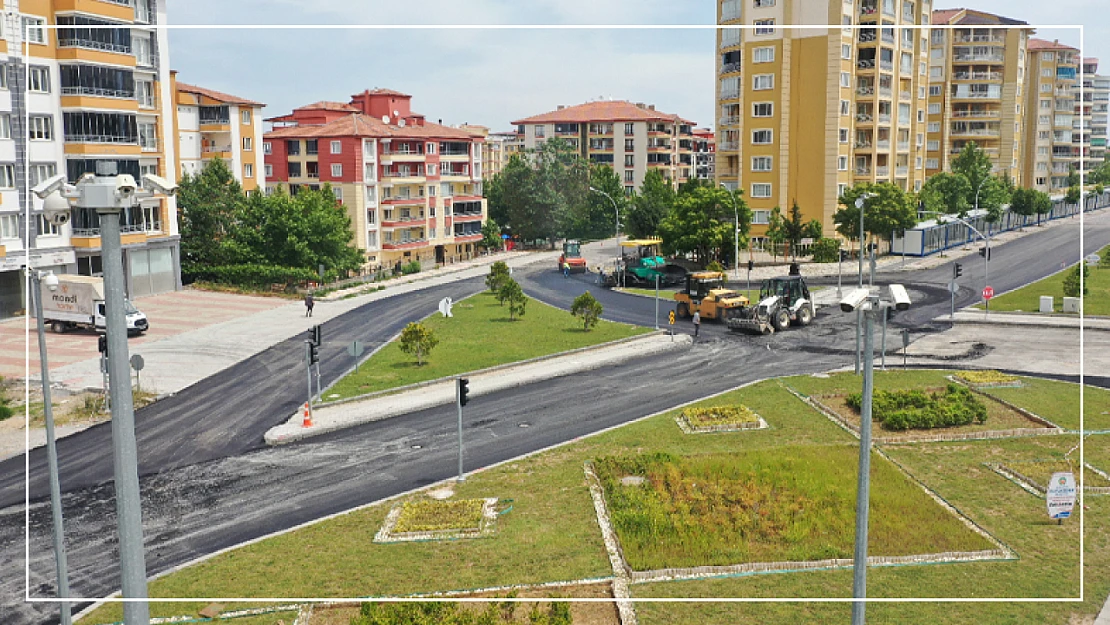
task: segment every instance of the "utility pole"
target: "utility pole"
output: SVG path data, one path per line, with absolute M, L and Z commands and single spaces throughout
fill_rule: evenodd
M 873 383 L 873 320 L 870 313 L 862 313 L 866 320 L 866 326 L 864 332 L 864 362 L 860 433 L 859 470 L 857 489 L 856 522 L 856 532 L 854 550 L 853 581 L 853 598 L 857 600 L 852 605 L 852 625 L 864 625 L 865 621 L 866 576 L 869 511 L 870 471 Z
M 657 272 L 655 275 L 655 329 L 658 330 L 659 328 L 659 276 Z
M 457 401 L 458 423 L 458 473 L 457 482 L 461 483 L 465 481 L 465 477 L 463 469 L 463 459 L 464 455 L 463 440 L 463 408 L 468 402 L 469 386 L 469 380 L 461 377 L 457 379 Z

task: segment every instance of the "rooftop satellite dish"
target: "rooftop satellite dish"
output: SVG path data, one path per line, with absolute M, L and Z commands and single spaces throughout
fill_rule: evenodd
M 383 115 L 382 118 L 381 117 L 383 123 L 389 123 L 390 119 L 389 115 Z
M 398 110 L 394 110 L 393 113 L 394 116 L 399 116 L 399 112 Z
M 404 127 L 406 124 L 405 119 L 399 119 L 397 125 L 401 127 Z
M 452 310 L 453 303 L 450 297 L 444 297 L 439 303 L 438 307 L 438 311 L 445 317 L 452 317 Z

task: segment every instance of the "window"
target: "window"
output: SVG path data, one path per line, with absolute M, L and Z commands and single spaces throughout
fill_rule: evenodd
M 428 142 L 426 145 L 426 154 L 436 154 L 437 144 L 434 142 Z
M 925 110 L 923 109 L 918 109 L 917 112 L 917 122 L 920 123 L 924 123 L 925 119 Z
M 305 140 L 306 155 L 318 155 L 318 140 L 314 139 Z
M 769 224 L 770 212 L 772 211 L 766 210 L 754 210 L 752 213 L 752 224 L 759 225 L 764 225 Z
M 22 18 L 25 40 L 31 43 L 46 44 L 45 24 L 45 20 L 37 17 L 24 17 Z
M 772 157 L 768 156 L 760 156 L 751 158 L 751 171 L 756 172 L 768 172 L 772 171 L 773 161 Z
M 774 88 L 774 74 L 753 75 L 753 90 L 769 90 Z
M 773 114 L 773 103 L 769 102 L 763 102 L 759 103 L 754 103 L 752 117 L 771 117 Z
M 848 156 L 838 156 L 838 171 L 848 171 Z
M 138 138 L 141 148 L 150 150 L 157 149 L 158 145 L 156 131 L 156 125 L 152 122 L 142 122 L 137 124 Z
M 1045 99 L 1040 99 L 1040 109 L 1045 110 L 1051 110 L 1051 100 Z
M 939 140 L 931 140 L 927 142 L 927 151 L 939 151 Z
M 625 167 L 634 167 L 634 155 L 625 155 L 624 159 L 624 163 Z
M 4 114 L 0 114 L 0 139 L 11 139 L 11 115 L 6 113 Z
M 533 126 L 534 130 L 534 138 L 545 138 L 545 128 L 542 124 Z
M 14 189 L 15 187 L 14 164 L 0 164 L 0 188 L 7 189 Z
M 753 63 L 762 63 L 773 62 L 775 58 L 775 49 L 772 45 L 768 47 L 762 47 L 754 48 L 753 53 Z
M 935 158 L 930 158 L 925 161 L 927 169 L 935 169 L 939 168 L 939 160 Z
M 625 170 L 624 175 L 624 182 L 634 182 L 634 170 Z
M 940 122 L 929 122 L 927 128 L 927 132 L 933 133 L 940 132 Z
M 840 100 L 840 115 L 850 115 L 850 100 Z
M 928 89 L 929 96 L 935 97 L 942 95 L 942 85 L 931 85 Z
M 928 113 L 932 115 L 935 114 L 940 114 L 941 110 L 941 106 L 940 103 L 930 103 L 928 106 Z
M 341 141 L 337 140 L 330 141 L 330 154 L 342 154 L 342 146 Z
M 841 58 L 849 60 L 852 58 L 852 46 L 849 44 L 842 44 Z
M 38 214 L 38 236 L 43 237 L 60 235 L 60 227 L 45 216 L 45 214 Z
M 1055 56 L 1054 52 L 1041 52 L 1041 58 L 1042 62 L 1049 62 L 1055 60 Z
M 264 142 L 263 147 L 264 154 L 268 155 L 273 153 L 272 152 L 272 146 L 271 142 L 266 141 L 268 142 Z
M 132 47 L 137 65 L 150 66 L 153 65 L 151 49 L 151 42 L 149 37 L 141 36 L 136 36 L 132 38 Z
M 287 155 L 291 156 L 295 156 L 300 155 L 300 140 L 286 140 L 286 149 Z
M 634 193 L 635 189 L 634 186 L 628 185 L 624 186 L 624 191 L 626 196 L 630 196 Z
M 627 151 L 632 151 L 634 148 L 634 140 L 632 139 L 626 139 L 624 145 L 624 149 L 627 153 Z
M 242 137 L 242 149 L 245 151 L 252 151 L 253 145 L 251 137 Z
M 756 27 L 754 30 L 754 34 L 758 36 L 761 35 L 770 35 L 775 33 L 775 29 L 773 27 L 767 28 L 774 25 L 775 21 L 774 19 L 764 19 L 762 20 L 756 20 L 753 22 Z
M 50 76 L 48 67 L 34 66 L 28 67 L 28 91 L 40 93 L 50 93 Z
M 932 44 L 935 45 L 939 45 L 944 43 L 945 37 L 945 30 L 934 30 L 931 32 Z
M 1040 93 L 1052 93 L 1052 83 L 1042 83 L 1040 86 Z
M 5 63 L 0 63 L 0 89 L 8 89 L 8 65 Z
M 289 162 L 288 165 L 288 178 L 296 178 L 301 177 L 302 173 L 302 167 L 300 162 Z
M 752 144 L 760 145 L 761 144 L 770 144 L 773 140 L 773 131 L 769 129 L 762 130 L 752 130 Z
M 135 94 L 140 107 L 149 108 L 154 108 L 155 104 L 153 86 L 153 82 L 146 80 L 134 80 L 134 86 Z
M 437 176 L 437 164 L 433 163 L 427 163 L 427 176 Z
M 241 124 L 247 125 L 251 124 L 251 120 L 252 116 L 250 110 L 241 110 L 240 112 Z
M 769 183 L 753 183 L 751 186 L 751 198 L 770 198 L 772 191 L 772 185 Z
M 53 136 L 53 118 L 49 115 L 31 115 L 29 121 L 28 136 L 30 140 L 52 140 Z
M 841 72 L 840 77 L 840 87 L 845 88 L 850 88 L 850 72 Z
M 634 131 L 634 123 L 626 123 L 624 126 L 624 133 L 626 136 L 633 135 Z
M 753 5 L 754 8 L 759 8 L 774 7 L 776 3 L 775 0 L 754 0 Z
M 343 169 L 341 164 L 336 163 L 331 165 L 331 173 L 332 177 L 337 178 L 342 177 L 343 173 Z
M 19 237 L 18 228 L 18 215 L 14 214 L 5 214 L 0 216 L 0 239 L 14 239 Z
M 273 174 L 273 168 L 271 164 L 264 164 L 264 175 L 268 178 L 272 178 Z
M 253 164 L 247 162 L 244 166 L 244 178 L 248 179 L 254 177 Z

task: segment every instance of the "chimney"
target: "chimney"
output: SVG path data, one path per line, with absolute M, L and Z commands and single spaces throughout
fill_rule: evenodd
M 651 105 L 648 105 L 647 109 L 651 111 L 655 111 L 655 105 L 653 104 L 649 104 Z
M 442 125 L 442 119 L 438 119 L 437 122 L 440 125 Z
M 557 105 L 557 110 L 562 110 L 566 108 L 566 106 L 564 105 Z
M 642 102 L 639 102 L 635 103 L 635 105 L 636 107 L 641 109 L 645 108 L 645 104 Z

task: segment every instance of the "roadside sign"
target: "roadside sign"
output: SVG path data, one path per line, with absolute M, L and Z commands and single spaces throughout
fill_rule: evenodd
M 1074 474 L 1070 472 L 1057 472 L 1052 475 L 1046 490 L 1046 500 L 1048 515 L 1053 519 L 1069 518 L 1074 506 L 1077 493 L 1075 483 Z
M 1089 254 L 1085 259 L 1089 264 L 1093 264 L 1097 265 L 1101 261 L 1101 257 L 1097 254 Z
M 959 290 L 959 286 L 957 282 L 953 280 L 948 283 L 947 287 L 951 294 L 957 294 Z
M 675 324 L 676 316 L 674 310 L 670 311 L 668 317 L 669 322 L 670 326 Z
M 987 286 L 982 290 L 982 295 L 984 300 L 990 300 L 994 295 L 994 290 L 992 286 Z
M 140 371 L 144 368 L 145 364 L 144 360 L 142 356 L 138 354 L 133 354 L 130 359 L 130 364 L 132 368 L 136 371 Z
M 902 338 L 903 348 L 907 348 L 910 343 L 910 334 L 909 329 L 902 329 Z
M 358 359 L 364 351 L 364 343 L 358 340 L 355 340 L 348 346 L 347 351 L 355 360 L 355 371 L 358 371 L 359 360 Z

